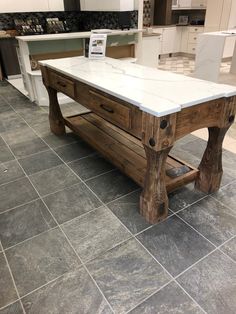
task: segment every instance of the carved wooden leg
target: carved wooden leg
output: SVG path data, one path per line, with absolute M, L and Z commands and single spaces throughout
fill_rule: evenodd
M 196 188 L 204 192 L 209 193 L 216 191 L 220 188 L 221 180 L 223 172 L 222 165 L 222 146 L 225 135 L 229 128 L 229 126 L 222 128 L 214 127 L 208 128 L 209 136 L 208 143 L 199 167 L 200 172 L 195 184 Z
M 147 168 L 145 182 L 143 191 L 140 197 L 140 212 L 145 218 L 148 222 L 153 224 L 167 217 L 168 213 L 168 199 L 165 180 L 165 165 L 168 154 L 172 147 L 169 147 L 160 151 L 156 151 L 144 145 L 145 150 L 147 159 Z
M 61 135 L 65 134 L 65 125 L 64 121 L 60 108 L 57 97 L 57 91 L 54 89 L 48 86 L 46 86 L 47 91 L 49 96 L 49 116 L 50 128 L 53 133 L 57 135 Z

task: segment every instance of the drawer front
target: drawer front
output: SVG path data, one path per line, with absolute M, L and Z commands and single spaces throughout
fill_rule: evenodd
M 51 74 L 50 72 L 50 77 L 51 85 L 57 90 L 73 98 L 75 97 L 75 83 L 72 81 L 61 76 L 57 74 L 52 72 Z
M 202 27 L 189 27 L 189 32 L 192 33 L 203 33 L 203 29 L 205 28 Z
M 105 119 L 106 119 L 111 122 L 114 122 L 118 126 L 123 127 L 127 129 L 129 129 L 131 125 L 131 109 L 120 103 L 110 99 L 95 91 L 89 89 L 89 96 L 90 94 L 88 107 L 93 111 Z
M 193 54 L 197 53 L 196 52 L 196 46 L 198 45 L 194 44 L 188 44 L 188 53 Z
M 197 43 L 198 34 L 196 33 L 189 33 L 188 39 L 188 43 L 195 44 Z

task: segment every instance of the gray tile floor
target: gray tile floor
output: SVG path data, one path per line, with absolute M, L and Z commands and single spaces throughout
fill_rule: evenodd
M 138 213 L 140 189 L 136 184 L 122 174 L 79 138 L 69 132 L 64 136 L 59 138 L 50 133 L 48 124 L 47 111 L 33 105 L 13 88 L 6 83 L 0 83 L 0 271 L 0 314 L 13 313 L 76 313 L 87 314 L 106 313 L 192 313 L 236 313 L 236 155 L 227 151 L 223 151 L 224 176 L 222 182 L 222 187 L 218 193 L 207 195 L 195 190 L 192 183 L 170 194 L 170 209 L 168 219 L 151 227 Z M 206 144 L 203 140 L 190 135 L 177 142 L 173 150 L 173 154 L 197 166 Z M 75 105 L 62 108 L 68 113 L 75 109 Z

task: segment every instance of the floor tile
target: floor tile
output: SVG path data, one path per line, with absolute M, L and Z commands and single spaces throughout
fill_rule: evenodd
M 0 164 L 0 184 L 2 184 L 24 177 L 25 175 L 23 171 L 19 165 L 17 161 L 13 160 L 15 161 L 11 161 L 4 163 Z
M 34 174 L 30 176 L 30 179 L 37 190 L 41 196 L 52 193 L 73 185 L 80 182 L 80 180 L 66 165 L 62 164 L 54 168 L 48 169 L 48 170 L 37 173 Z
M 81 140 L 78 136 L 71 132 L 67 132 L 65 135 L 57 136 L 54 134 L 53 133 L 43 136 L 43 139 L 50 147 L 55 148 L 73 143 Z
M 9 270 L 7 266 L 6 261 L 4 257 L 3 253 L 0 253 L 0 299 L 0 308 L 5 306 L 10 303 L 14 302 L 17 298 L 17 296 L 13 283 Z
M 0 133 L 3 133 L 10 130 L 14 130 L 26 126 L 26 123 L 13 111 L 6 111 L 8 112 L 0 113 Z
M 93 148 L 83 141 L 82 141 L 75 143 L 60 147 L 55 149 L 56 153 L 66 162 L 68 162 L 81 158 L 85 157 L 95 152 Z
M 236 212 L 227 208 L 217 201 L 210 197 L 208 197 L 200 201 L 177 214 L 197 230 L 204 236 L 217 246 L 221 245 L 223 243 L 234 235 L 236 235 Z
M 227 206 L 228 206 L 233 210 L 236 212 L 236 192 L 235 194 L 236 188 L 236 181 L 233 183 L 221 188 L 218 192 L 214 193 L 213 196 L 215 198 Z
M 189 185 L 184 186 L 169 194 L 169 208 L 174 212 L 176 212 L 194 203 L 204 197 L 206 194 L 194 188 L 194 183 L 187 184 Z
M 150 295 L 163 285 L 168 282 L 170 278 L 160 265 L 152 258 L 136 240 L 132 239 L 127 242 L 120 245 L 111 250 L 87 265 L 89 270 L 103 292 L 108 301 L 112 306 L 116 313 L 124 313 L 132 308 L 144 299 Z
M 224 173 L 226 173 L 232 176 L 236 179 L 236 154 L 233 153 L 228 151 L 224 151 L 223 154 L 223 167 Z
M 82 179 L 83 180 L 87 180 L 91 178 L 109 171 L 115 168 L 112 164 L 107 161 L 101 156 L 96 154 L 73 162 L 69 163 L 69 165 Z
M 233 238 L 233 239 L 229 241 L 225 244 L 222 247 L 221 245 L 221 250 L 229 256 L 236 262 L 236 237 Z
M 136 308 L 129 313 L 132 314 L 152 314 L 156 313 L 161 314 L 180 313 L 187 314 L 202 314 L 204 313 L 199 307 L 175 282 L 171 282 L 165 287 L 159 291 Z
M 116 170 L 93 179 L 87 181 L 86 183 L 104 203 L 107 203 L 112 201 L 139 188 L 134 181 L 133 181 L 126 176 L 121 173 L 120 171 Z
M 135 234 L 151 226 L 139 212 L 139 202 L 141 191 L 141 189 L 130 194 L 112 202 L 107 205 L 112 211 L 122 222 L 133 234 Z
M 110 211 L 110 210 L 104 207 L 100 207 L 100 208 L 85 215 L 83 217 L 79 217 L 63 225 L 63 230 L 67 235 L 76 251 L 84 263 L 85 262 L 94 258 L 101 254 L 105 252 L 117 244 L 129 238 L 131 235 L 122 225 L 119 221 Z
M 21 206 L 0 215 L 0 237 L 3 247 L 6 248 L 14 245 L 25 240 L 43 232 L 51 228 L 56 226 L 55 222 L 45 206 L 42 201 L 37 200 L 25 205 Z
M 81 183 L 70 188 L 64 190 L 45 197 L 44 200 L 49 208 L 53 215 L 60 224 L 72 219 L 83 214 L 88 212 L 93 209 L 100 207 L 102 204 L 96 197 L 85 185 Z
M 62 162 L 51 150 L 49 150 L 30 156 L 20 159 L 19 158 L 19 162 L 27 174 L 30 175 L 36 173 L 40 171 L 46 170 L 59 165 L 63 163 Z
M 176 276 L 196 262 L 214 249 L 214 246 L 212 245 L 195 231 L 178 218 L 173 216 L 166 220 L 160 223 L 138 235 L 138 238 L 142 243 L 163 266 L 174 276 Z
M 37 153 L 48 149 L 47 145 L 36 135 L 35 135 L 29 127 L 25 127 L 20 129 L 14 130 L 12 130 L 3 134 L 3 136 L 5 140 L 17 158 L 22 158 L 22 157 Z
M 16 302 L 8 306 L 1 310 L 0 309 L 0 314 L 23 314 L 23 312 L 20 302 Z
M 58 279 L 54 282 L 42 288 L 22 299 L 25 310 L 27 314 L 43 314 L 48 313 L 53 314 L 57 314 L 61 313 L 66 314 L 111 314 L 113 313 L 105 300 L 89 276 L 84 269 L 82 269 L 77 271 L 71 272 Z
M 23 178 L 16 181 L 5 184 L 1 186 L 0 187 L 0 213 L 5 211 L 11 208 L 22 205 L 23 204 L 31 201 L 39 197 L 30 182 L 27 178 Z
M 235 263 L 221 253 L 216 251 L 179 277 L 178 281 L 184 288 L 198 303 L 208 314 L 221 314 L 223 313 L 232 314 L 236 313 L 236 304 L 235 300 L 236 290 L 236 270 Z
M 68 243 L 62 232 L 58 229 L 53 229 L 18 245 L 6 251 L 6 254 L 20 295 L 22 296 L 60 276 L 67 272 L 75 269 L 79 266 L 79 262 L 74 252 Z
M 9 149 L 5 144 L 1 144 L 0 147 L 0 163 L 10 161 L 15 159 L 15 158 Z

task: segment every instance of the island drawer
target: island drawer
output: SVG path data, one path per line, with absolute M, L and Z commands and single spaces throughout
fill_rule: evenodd
M 51 84 L 55 89 L 63 93 L 64 93 L 70 97 L 74 98 L 75 96 L 75 84 L 73 81 L 66 78 L 56 73 L 52 72 L 50 74 L 50 78 Z
M 131 109 L 128 107 L 114 100 L 109 98 L 104 95 L 99 93 L 99 92 L 89 89 L 88 90 L 89 98 L 89 102 L 87 105 L 91 110 L 109 121 L 114 123 L 119 126 L 128 129 L 130 128 L 131 120 Z

